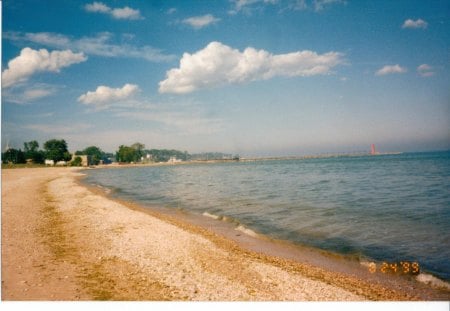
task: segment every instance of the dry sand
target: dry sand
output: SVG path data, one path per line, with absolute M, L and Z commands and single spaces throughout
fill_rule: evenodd
M 107 198 L 80 185 L 75 178 L 81 175 L 77 170 L 68 168 L 2 169 L 2 300 L 190 300 L 241 301 L 264 300 L 319 301 L 404 300 L 410 300 L 414 297 L 354 278 L 325 270 L 321 268 L 245 250 L 234 242 L 202 228 L 154 212 L 150 214 L 128 205 Z

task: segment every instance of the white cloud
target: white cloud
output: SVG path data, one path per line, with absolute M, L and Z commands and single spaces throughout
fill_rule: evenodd
M 434 72 L 432 67 L 426 64 L 421 64 L 421 65 L 417 67 L 417 72 L 423 77 L 429 77 L 434 75 Z
M 93 106 L 98 110 L 109 108 L 112 105 L 117 102 L 126 100 L 132 98 L 139 90 L 139 86 L 132 84 L 126 84 L 121 88 L 113 88 L 106 86 L 98 86 L 95 91 L 89 91 L 85 94 L 81 95 L 78 99 L 78 101 L 84 104 Z
M 123 7 L 125 8 L 117 8 L 112 10 L 111 13 L 114 18 L 119 19 L 126 19 L 135 20 L 142 19 L 142 17 L 139 10 L 137 10 L 127 7 Z
M 89 12 L 94 12 L 107 13 L 111 11 L 111 8 L 110 8 L 106 5 L 100 2 L 94 2 L 91 4 L 86 4 L 85 6 L 85 10 Z
M 415 29 L 420 28 L 424 29 L 427 28 L 428 24 L 427 22 L 419 18 L 419 19 L 416 20 L 408 19 L 403 23 L 402 28 L 410 28 Z
M 407 71 L 408 70 L 404 67 L 399 66 L 401 65 L 395 64 L 397 65 L 387 65 L 378 70 L 375 74 L 379 76 L 383 75 L 392 74 L 397 74 L 406 73 Z
M 214 24 L 221 20 L 219 19 L 210 14 L 207 14 L 207 15 L 192 17 L 183 20 L 183 24 L 184 23 L 196 29 L 199 29 L 207 26 L 213 24 Z
M 100 33 L 93 37 L 83 37 L 80 39 L 74 39 L 61 34 L 44 32 L 35 33 L 5 32 L 2 38 L 17 42 L 28 42 L 40 44 L 53 48 L 66 49 L 83 52 L 87 54 L 106 57 L 142 58 L 154 62 L 163 62 L 173 60 L 175 56 L 164 54 L 159 50 L 149 46 L 143 46 L 139 47 L 128 44 L 117 45 L 109 42 L 113 39 L 113 34 L 106 32 Z M 131 38 L 132 34 L 126 34 Z
M 52 94 L 52 91 L 48 89 L 32 89 L 24 91 L 24 98 L 30 101 L 35 100 L 40 98 L 50 96 L 48 95 Z
M 344 63 L 343 54 L 336 52 L 330 52 L 322 54 L 306 50 L 286 54 L 274 55 L 264 50 L 259 50 L 249 47 L 242 52 L 219 42 L 212 42 L 203 49 L 191 54 L 185 52 L 181 59 L 179 67 L 167 71 L 165 80 L 159 83 L 159 92 L 164 93 L 188 93 L 200 89 L 235 83 L 242 83 L 259 80 L 266 80 L 278 76 L 310 76 L 330 73 L 333 67 Z
M 2 72 L 2 86 L 5 88 L 10 87 L 18 83 L 26 81 L 31 76 L 36 73 L 43 72 L 53 72 L 58 73 L 62 68 L 70 66 L 70 65 L 86 61 L 87 57 L 82 53 L 74 53 L 70 50 L 58 51 L 54 51 L 50 52 L 45 49 L 35 50 L 28 47 L 21 50 L 20 55 L 8 62 L 8 68 Z
M 94 2 L 91 4 L 86 4 L 84 8 L 87 12 L 108 14 L 109 15 L 116 19 L 125 19 L 134 20 L 143 19 L 139 10 L 131 8 L 127 6 L 123 8 L 111 8 L 101 2 Z
M 177 10 L 177 9 L 173 7 L 169 9 L 165 12 L 170 15 L 178 11 Z

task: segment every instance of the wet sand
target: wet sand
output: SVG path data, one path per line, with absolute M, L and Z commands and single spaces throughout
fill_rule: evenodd
M 265 301 L 337 301 L 445 299 L 446 293 L 424 291 L 407 282 L 387 282 L 351 271 L 361 271 L 346 264 L 340 259 L 330 259 L 301 249 L 262 239 L 257 242 L 243 234 L 230 234 L 230 229 L 220 229 L 215 220 L 198 224 L 188 215 L 168 215 L 133 204 L 112 199 L 79 183 L 80 171 L 68 168 L 2 169 L 2 300 L 104 300 Z

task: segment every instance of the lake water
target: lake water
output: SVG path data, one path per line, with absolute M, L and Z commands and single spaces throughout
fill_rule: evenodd
M 224 216 L 247 228 L 276 239 L 281 239 L 330 251 L 381 261 L 417 261 L 424 270 L 446 281 L 450 279 L 450 152 L 410 153 L 391 155 L 241 162 L 95 170 L 88 170 L 85 182 L 107 188 L 115 196 L 145 205 L 178 208 L 201 215 Z

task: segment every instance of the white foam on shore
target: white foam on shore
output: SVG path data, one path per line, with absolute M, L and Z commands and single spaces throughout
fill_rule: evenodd
M 109 195 L 110 193 L 111 195 L 112 190 L 110 188 L 102 186 L 103 185 L 96 184 L 96 187 L 100 189 L 102 191 Z
M 440 288 L 444 288 L 448 290 L 450 290 L 450 284 L 432 275 L 423 273 L 420 273 L 420 274 L 416 276 L 416 280 L 420 282 L 424 283 L 433 287 Z
M 221 219 L 219 218 L 221 217 L 213 214 L 207 213 L 209 212 L 204 212 L 202 215 L 206 217 L 212 218 L 217 220 Z
M 245 227 L 241 225 L 239 225 L 239 226 L 235 228 L 235 230 L 243 232 L 243 233 L 253 237 L 258 237 L 258 234 L 252 230 Z

